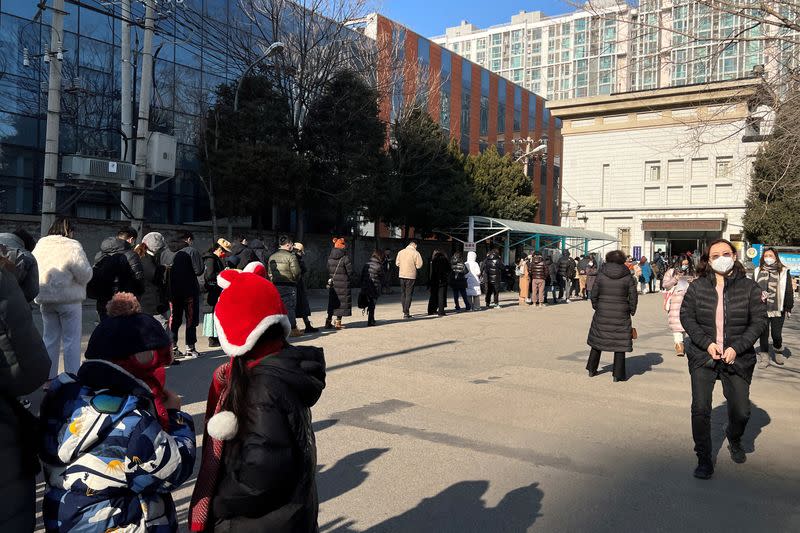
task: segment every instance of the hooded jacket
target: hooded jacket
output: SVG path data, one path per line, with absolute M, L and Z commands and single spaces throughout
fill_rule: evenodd
M 159 254 L 153 254 L 148 251 L 141 259 L 144 274 L 143 279 L 143 291 L 140 297 L 138 298 L 142 308 L 142 312 L 150 315 L 154 315 L 163 313 L 170 308 L 166 292 L 165 267 L 159 263 Z
M 631 317 L 636 313 L 638 302 L 637 284 L 624 265 L 613 263 L 607 263 L 600 269 L 593 287 L 591 297 L 592 306 L 595 311 L 589 332 L 587 343 L 591 347 L 601 351 L 614 352 L 632 352 L 632 324 Z
M 477 256 L 476 252 L 470 251 L 467 255 L 467 260 L 465 264 L 467 271 L 466 277 L 467 281 L 467 296 L 481 296 L 481 283 L 480 279 L 481 273 L 481 266 L 476 262 Z
M 178 301 L 193 297 L 199 297 L 199 285 L 192 252 L 196 253 L 201 265 L 200 274 L 203 274 L 202 259 L 196 249 L 188 245 L 182 240 L 174 240 L 169 243 L 167 257 L 162 256 L 166 271 L 168 295 L 171 301 Z
M 315 438 L 312 426 L 311 407 L 316 404 L 325 386 L 325 362 L 322 348 L 290 346 L 273 356 L 266 357 L 251 370 L 247 393 L 246 412 L 237 415 L 241 425 L 237 436 L 226 443 L 222 459 L 222 470 L 211 506 L 216 531 L 251 533 L 262 532 L 277 533 L 312 532 L 317 530 L 318 500 L 315 478 L 317 463 Z
M 351 260 L 344 249 L 337 248 L 333 248 L 327 262 L 327 267 L 329 278 L 333 280 L 333 291 L 329 294 L 329 298 L 335 298 L 335 300 L 329 303 L 329 312 L 333 311 L 334 316 L 340 317 L 352 315 L 351 280 L 353 277 L 353 268 Z
M 93 277 L 91 291 L 98 300 L 108 300 L 117 292 L 130 292 L 138 296 L 142 293 L 144 286 L 143 282 L 144 274 L 141 260 L 127 241 L 114 237 L 108 237 L 102 241 L 100 251 L 95 257 Z
M 249 242 L 249 247 L 252 251 L 255 257 L 255 260 L 259 261 L 266 266 L 270 255 L 262 241 L 258 239 L 254 239 Z
M 481 266 L 482 275 L 484 276 L 484 281 L 494 285 L 499 289 L 502 282 L 502 277 L 504 265 L 498 255 L 492 252 L 486 257 Z
M 0 460 L 3 466 L 0 470 L 0 485 L 4 492 L 0 506 L 0 520 L 6 532 L 33 531 L 35 519 L 34 479 L 39 467 L 36 456 L 35 427 L 33 415 L 20 405 L 16 397 L 32 393 L 47 380 L 51 363 L 41 337 L 33 322 L 31 310 L 13 274 L 0 268 Z
M 767 308 L 761 297 L 762 290 L 755 281 L 745 277 L 743 273 L 735 273 L 725 278 L 723 292 L 724 326 L 724 348 L 733 347 L 737 355 L 732 366 L 711 358 L 706 349 L 717 339 L 716 318 L 716 310 L 718 302 L 715 273 L 711 271 L 706 275 L 698 278 L 690 284 L 685 294 L 680 312 L 681 324 L 691 340 L 686 345 L 686 352 L 690 371 L 701 366 L 717 367 L 734 372 L 750 382 L 756 362 L 754 346 L 767 324 Z
M 15 275 L 19 285 L 22 290 L 26 300 L 31 303 L 38 294 L 39 290 L 39 281 L 38 264 L 32 253 L 25 249 L 24 244 L 21 239 L 12 233 L 0 233 L 0 255 L 4 256 L 15 265 Z
M 80 243 L 73 239 L 58 235 L 52 235 L 41 238 L 34 249 L 33 254 L 37 261 L 39 272 L 39 293 L 34 302 L 40 304 L 62 304 L 83 302 L 86 298 L 86 286 L 92 277 L 93 270 Z
M 239 242 L 236 242 L 231 245 L 232 256 L 238 258 L 237 268 L 242 269 L 251 262 L 257 260 L 254 252 L 250 247 Z
M 149 533 L 158 533 L 177 530 L 175 507 L 169 492 L 187 480 L 193 470 L 196 450 L 192 417 L 181 411 L 169 410 L 169 429 L 163 429 L 153 410 L 152 394 L 146 384 L 111 362 L 100 360 L 84 362 L 76 376 L 61 374 L 54 380 L 42 404 L 41 417 L 44 429 L 40 455 L 44 467 L 47 489 L 44 495 L 43 510 L 44 525 L 48 532 L 80 530 L 108 531 L 133 529 Z

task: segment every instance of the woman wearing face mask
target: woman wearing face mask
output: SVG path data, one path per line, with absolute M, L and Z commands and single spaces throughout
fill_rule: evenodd
M 594 259 L 595 258 L 590 258 L 588 262 L 585 270 L 586 274 L 586 298 L 591 300 L 592 292 L 595 285 L 598 273 L 598 267 Z
M 775 364 L 782 365 L 786 362 L 783 354 L 782 331 L 785 318 L 791 316 L 794 300 L 792 280 L 789 270 L 780 260 L 778 252 L 773 248 L 766 248 L 762 254 L 759 267 L 755 269 L 754 279 L 762 290 L 762 297 L 766 300 L 768 321 L 760 339 L 760 352 L 758 356 L 758 367 L 761 369 L 769 367 L 769 336 L 771 330 L 775 354 Z
M 682 255 L 676 262 L 673 268 L 669 269 L 662 279 L 662 287 L 665 291 L 666 296 L 665 309 L 668 313 L 668 323 L 673 335 L 677 357 L 683 357 L 685 353 L 684 336 L 685 331 L 681 323 L 680 312 L 684 297 L 690 283 L 697 278 L 694 266 L 687 256 Z
M 746 462 L 746 455 L 741 446 L 741 439 L 750 416 L 749 388 L 756 361 L 754 345 L 761 335 L 767 320 L 766 306 L 761 297 L 761 289 L 754 281 L 747 278 L 743 266 L 736 258 L 736 251 L 729 241 L 720 239 L 713 242 L 701 259 L 698 270 L 698 278 L 688 286 L 680 311 L 681 323 L 690 338 L 686 346 L 692 391 L 691 411 L 692 429 L 698 463 L 693 475 L 700 479 L 710 479 L 714 471 L 710 422 L 713 390 L 716 381 L 721 380 L 727 404 L 729 422 L 727 428 L 728 447 L 732 460 L 737 463 Z

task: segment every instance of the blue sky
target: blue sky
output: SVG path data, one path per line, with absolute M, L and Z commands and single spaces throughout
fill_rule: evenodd
M 548 15 L 566 13 L 576 9 L 562 0 L 543 0 L 537 1 L 525 0 L 380 0 L 379 4 L 381 13 L 405 25 L 417 33 L 427 37 L 443 34 L 447 27 L 457 26 L 463 18 L 480 27 L 485 27 L 509 21 L 512 15 L 522 10 L 531 11 L 541 10 Z

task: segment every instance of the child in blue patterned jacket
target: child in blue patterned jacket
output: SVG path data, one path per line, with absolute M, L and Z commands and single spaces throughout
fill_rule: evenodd
M 195 433 L 191 417 L 181 410 L 178 396 L 165 388 L 165 368 L 172 360 L 171 340 L 161 325 L 151 316 L 141 313 L 138 302 L 132 294 L 119 293 L 108 304 L 109 315 L 93 332 L 86 351 L 86 358 L 76 375 L 62 374 L 52 381 L 41 410 L 43 433 L 40 452 L 47 485 L 43 506 L 44 525 L 48 532 L 133 530 L 152 533 L 177 531 L 175 506 L 170 493 L 192 475 L 195 458 Z

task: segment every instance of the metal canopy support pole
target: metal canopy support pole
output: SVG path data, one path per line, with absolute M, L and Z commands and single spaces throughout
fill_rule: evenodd
M 508 231 L 505 236 L 504 247 L 504 262 L 507 266 L 509 264 L 510 252 L 510 247 L 511 233 L 512 232 Z
M 589 239 L 587 238 L 588 239 L 584 239 L 584 255 L 588 254 L 589 248 Z
M 474 242 L 474 232 L 475 228 L 474 227 L 475 223 L 474 218 L 473 216 L 469 216 L 469 221 L 467 242 L 471 243 Z
M 538 251 L 540 250 L 540 246 L 541 236 L 537 234 L 535 238 L 535 250 Z
M 561 249 L 562 253 L 567 250 L 566 241 L 566 237 L 562 237 L 561 240 Z

